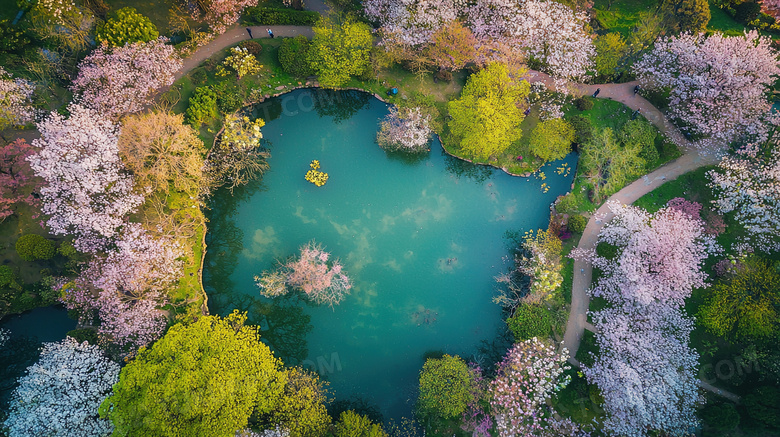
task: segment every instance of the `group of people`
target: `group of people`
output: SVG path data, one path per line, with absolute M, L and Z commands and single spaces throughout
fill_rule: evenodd
M 266 29 L 266 30 L 270 38 L 274 38 L 274 34 L 272 30 L 269 28 Z M 250 38 L 251 39 L 253 39 L 252 31 L 250 27 L 247 27 L 246 30 L 247 31 Z

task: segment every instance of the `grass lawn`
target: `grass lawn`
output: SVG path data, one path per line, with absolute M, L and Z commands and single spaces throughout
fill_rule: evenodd
M 624 37 L 628 37 L 633 30 L 640 17 L 640 13 L 645 12 L 654 12 L 658 4 L 657 0 L 595 0 L 593 9 L 596 11 L 596 17 L 602 27 L 609 31 L 621 33 Z
M 745 27 L 742 23 L 737 22 L 734 18 L 725 11 L 713 4 L 713 1 L 710 1 L 710 8 L 711 18 L 706 29 L 712 32 L 717 31 L 721 32 L 725 35 L 730 36 L 740 36 L 743 34 Z

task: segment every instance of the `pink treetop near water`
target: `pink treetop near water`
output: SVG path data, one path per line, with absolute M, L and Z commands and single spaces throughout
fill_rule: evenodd
M 174 73 L 182 67 L 182 62 L 171 45 L 166 44 L 167 39 L 162 37 L 156 40 L 128 44 L 123 47 L 110 48 L 106 46 L 98 47 L 79 64 L 79 72 L 71 88 L 77 95 L 78 101 L 83 105 L 93 109 L 98 113 L 114 119 L 125 113 L 131 113 L 139 111 L 149 104 L 155 91 L 165 86 L 171 85 L 174 80 Z
M 490 384 L 490 403 L 496 422 L 496 428 L 501 436 L 537 436 L 547 427 L 543 409 L 551 395 L 567 385 L 570 380 L 562 374 L 570 367 L 566 365 L 568 354 L 565 347 L 560 355 L 552 348 L 533 338 L 516 344 L 510 349 L 505 358 L 498 366 L 497 376 Z
M 710 36 L 685 34 L 661 39 L 655 43 L 654 49 L 634 65 L 634 70 L 643 88 L 670 90 L 669 111 L 671 115 L 692 126 L 681 128 L 720 140 L 730 140 L 768 111 L 770 107 L 766 97 L 766 91 L 780 71 L 777 61 L 778 54 L 771 46 L 771 39 L 753 30 L 741 36 L 727 37 L 717 33 Z
M 616 303 L 628 301 L 644 305 L 657 301 L 672 301 L 680 303 L 689 296 L 693 288 L 705 286 L 706 275 L 700 269 L 709 252 L 717 251 L 713 237 L 705 233 L 702 220 L 674 208 L 664 208 L 652 215 L 637 207 L 621 205 L 612 201 L 608 207 L 617 215 L 602 229 L 598 241 L 623 248 L 615 260 L 600 257 L 593 252 L 586 253 L 584 257 L 592 259 L 593 265 L 605 272 L 590 293 Z M 579 257 L 583 253 L 574 253 Z
M 25 203 L 32 206 L 36 206 L 41 202 L 32 195 L 42 184 L 42 180 L 36 178 L 26 158 L 34 153 L 34 149 L 24 139 L 18 139 L 10 143 L 0 146 L 0 222 L 14 213 L 13 206 L 18 203 Z
M 337 259 L 328 263 L 331 254 L 324 251 L 321 246 L 312 241 L 300 248 L 301 256 L 285 263 L 282 269 L 286 272 L 287 284 L 300 289 L 310 298 L 319 304 L 326 303 L 331 306 L 337 304 L 346 297 L 352 285 L 347 275 L 342 272 L 343 268 Z
M 39 151 L 27 158 L 33 171 L 47 183 L 41 190 L 43 212 L 49 216 L 47 224 L 55 235 L 75 235 L 74 244 L 79 251 L 94 253 L 104 248 L 110 239 L 116 237 L 127 216 L 143 202 L 143 197 L 134 193 L 132 177 L 126 174 L 118 154 L 117 141 L 118 130 L 115 125 L 92 110 L 77 104 L 71 104 L 68 108 L 71 116 L 66 118 L 56 112 L 37 125 L 42 137 L 33 141 L 33 145 Z

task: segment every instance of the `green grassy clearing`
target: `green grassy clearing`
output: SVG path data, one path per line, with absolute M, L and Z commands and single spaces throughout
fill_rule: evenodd
M 640 13 L 656 11 L 658 3 L 656 0 L 595 0 L 593 8 L 596 12 L 596 17 L 601 26 L 608 31 L 621 33 L 624 37 L 628 37 L 633 30 L 640 17 Z

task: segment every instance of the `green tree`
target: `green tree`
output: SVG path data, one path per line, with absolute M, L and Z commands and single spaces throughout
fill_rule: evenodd
M 552 119 L 539 122 L 531 133 L 530 140 L 530 147 L 533 154 L 545 161 L 552 161 L 564 158 L 571 150 L 571 145 L 575 138 L 575 131 L 572 125 L 568 122 L 562 119 Z
M 245 76 L 259 73 L 262 67 L 259 63 L 256 56 L 250 53 L 247 48 L 239 47 L 233 47 L 229 49 L 229 54 L 218 68 L 216 74 L 219 76 L 228 76 L 230 73 L 225 67 L 232 69 L 236 73 L 238 80 Z
M 381 425 L 375 424 L 367 417 L 350 410 L 341 413 L 338 421 L 335 426 L 334 437 L 388 437 L 388 434 L 382 429 Z
M 514 337 L 515 341 L 523 341 L 535 337 L 542 338 L 549 337 L 553 320 L 549 310 L 542 305 L 530 303 L 520 303 L 515 309 L 514 315 L 507 319 L 507 324 Z
M 623 145 L 631 149 L 637 148 L 640 150 L 639 155 L 647 163 L 653 163 L 658 160 L 659 154 L 655 145 L 655 141 L 657 134 L 656 128 L 648 122 L 642 119 L 630 120 L 624 124 L 620 131 L 619 137 Z
M 48 260 L 55 256 L 56 248 L 53 242 L 40 235 L 34 234 L 27 234 L 22 236 L 16 241 L 15 248 L 20 258 L 26 261 Z
M 464 87 L 460 98 L 449 102 L 448 107 L 451 118 L 448 124 L 452 140 L 465 155 L 482 159 L 501 153 L 522 136 L 520 125 L 524 118 L 523 111 L 530 89 L 528 82 L 524 80 L 517 80 L 510 77 L 506 65 L 498 63 L 491 63 L 486 68 L 471 76 Z
M 193 94 L 190 98 L 188 107 L 186 111 L 186 118 L 188 123 L 197 129 L 203 124 L 218 117 L 217 104 L 217 96 L 214 90 L 210 86 L 196 87 Z
M 620 33 L 614 32 L 598 36 L 594 44 L 596 49 L 595 66 L 599 75 L 606 77 L 610 77 L 616 73 L 621 60 L 627 54 L 628 48 L 624 39 Z
M 744 266 L 731 277 L 718 281 L 711 287 L 703 305 L 699 311 L 699 320 L 713 334 L 726 337 L 733 340 L 744 340 L 765 339 L 777 334 L 780 327 L 780 274 L 775 266 L 765 260 L 755 258 L 744 261 Z
M 264 416 L 263 421 L 272 424 L 281 424 L 283 428 L 289 430 L 291 437 L 319 437 L 324 436 L 331 424 L 331 419 L 325 406 L 328 401 L 326 383 L 320 380 L 317 374 L 295 367 L 286 371 L 287 379 L 282 396 L 274 407 L 272 412 Z
M 260 340 L 255 326 L 245 326 L 246 314 L 235 311 L 226 317 L 206 316 L 189 325 L 175 325 L 149 349 L 141 347 L 136 358 L 121 370 L 119 382 L 113 387 L 113 393 L 100 406 L 100 417 L 109 418 L 115 427 L 114 436 L 147 436 L 151 437 L 180 436 L 221 437 L 234 434 L 237 429 L 245 428 L 253 411 L 263 414 L 271 412 L 277 405 L 284 389 L 286 374 L 280 370 L 282 364 Z
M 429 358 L 425 363 L 421 372 L 419 382 L 418 413 L 423 417 L 439 417 L 447 419 L 455 418 L 462 414 L 472 399 L 473 376 L 465 362 L 458 356 L 445 355 L 441 358 Z
M 136 8 L 130 7 L 125 7 L 111 14 L 105 22 L 97 26 L 96 39 L 99 43 L 105 43 L 112 47 L 121 47 L 128 43 L 141 42 L 146 42 L 159 38 L 159 33 L 156 27 L 149 18 L 137 12 Z
M 711 16 L 708 0 L 678 0 L 674 6 L 673 12 L 675 20 L 680 31 L 685 32 L 699 33 L 705 31 L 710 20 Z
M 716 431 L 727 432 L 734 430 L 739 425 L 740 417 L 733 403 L 723 403 L 721 404 L 709 405 L 703 408 L 701 412 L 701 416 L 705 424 Z
M 278 52 L 278 59 L 284 71 L 289 74 L 300 77 L 305 77 L 314 73 L 309 62 L 311 43 L 304 35 L 299 35 L 293 38 L 284 38 Z
M 594 191 L 594 201 L 600 202 L 603 196 L 613 193 L 623 187 L 629 181 L 641 175 L 645 167 L 645 161 L 639 156 L 642 149 L 636 144 L 630 144 L 621 146 L 612 128 L 605 128 L 594 133 L 591 140 L 580 146 L 581 159 L 580 163 L 586 178 L 592 186 Z
M 370 28 L 366 23 L 352 21 L 348 18 L 342 18 L 334 14 L 331 14 L 320 18 L 313 29 L 314 37 L 311 44 L 310 61 L 312 68 L 316 71 L 321 85 L 327 87 L 337 87 L 343 85 L 353 76 L 358 76 L 364 73 L 369 64 L 369 55 L 373 42 Z

